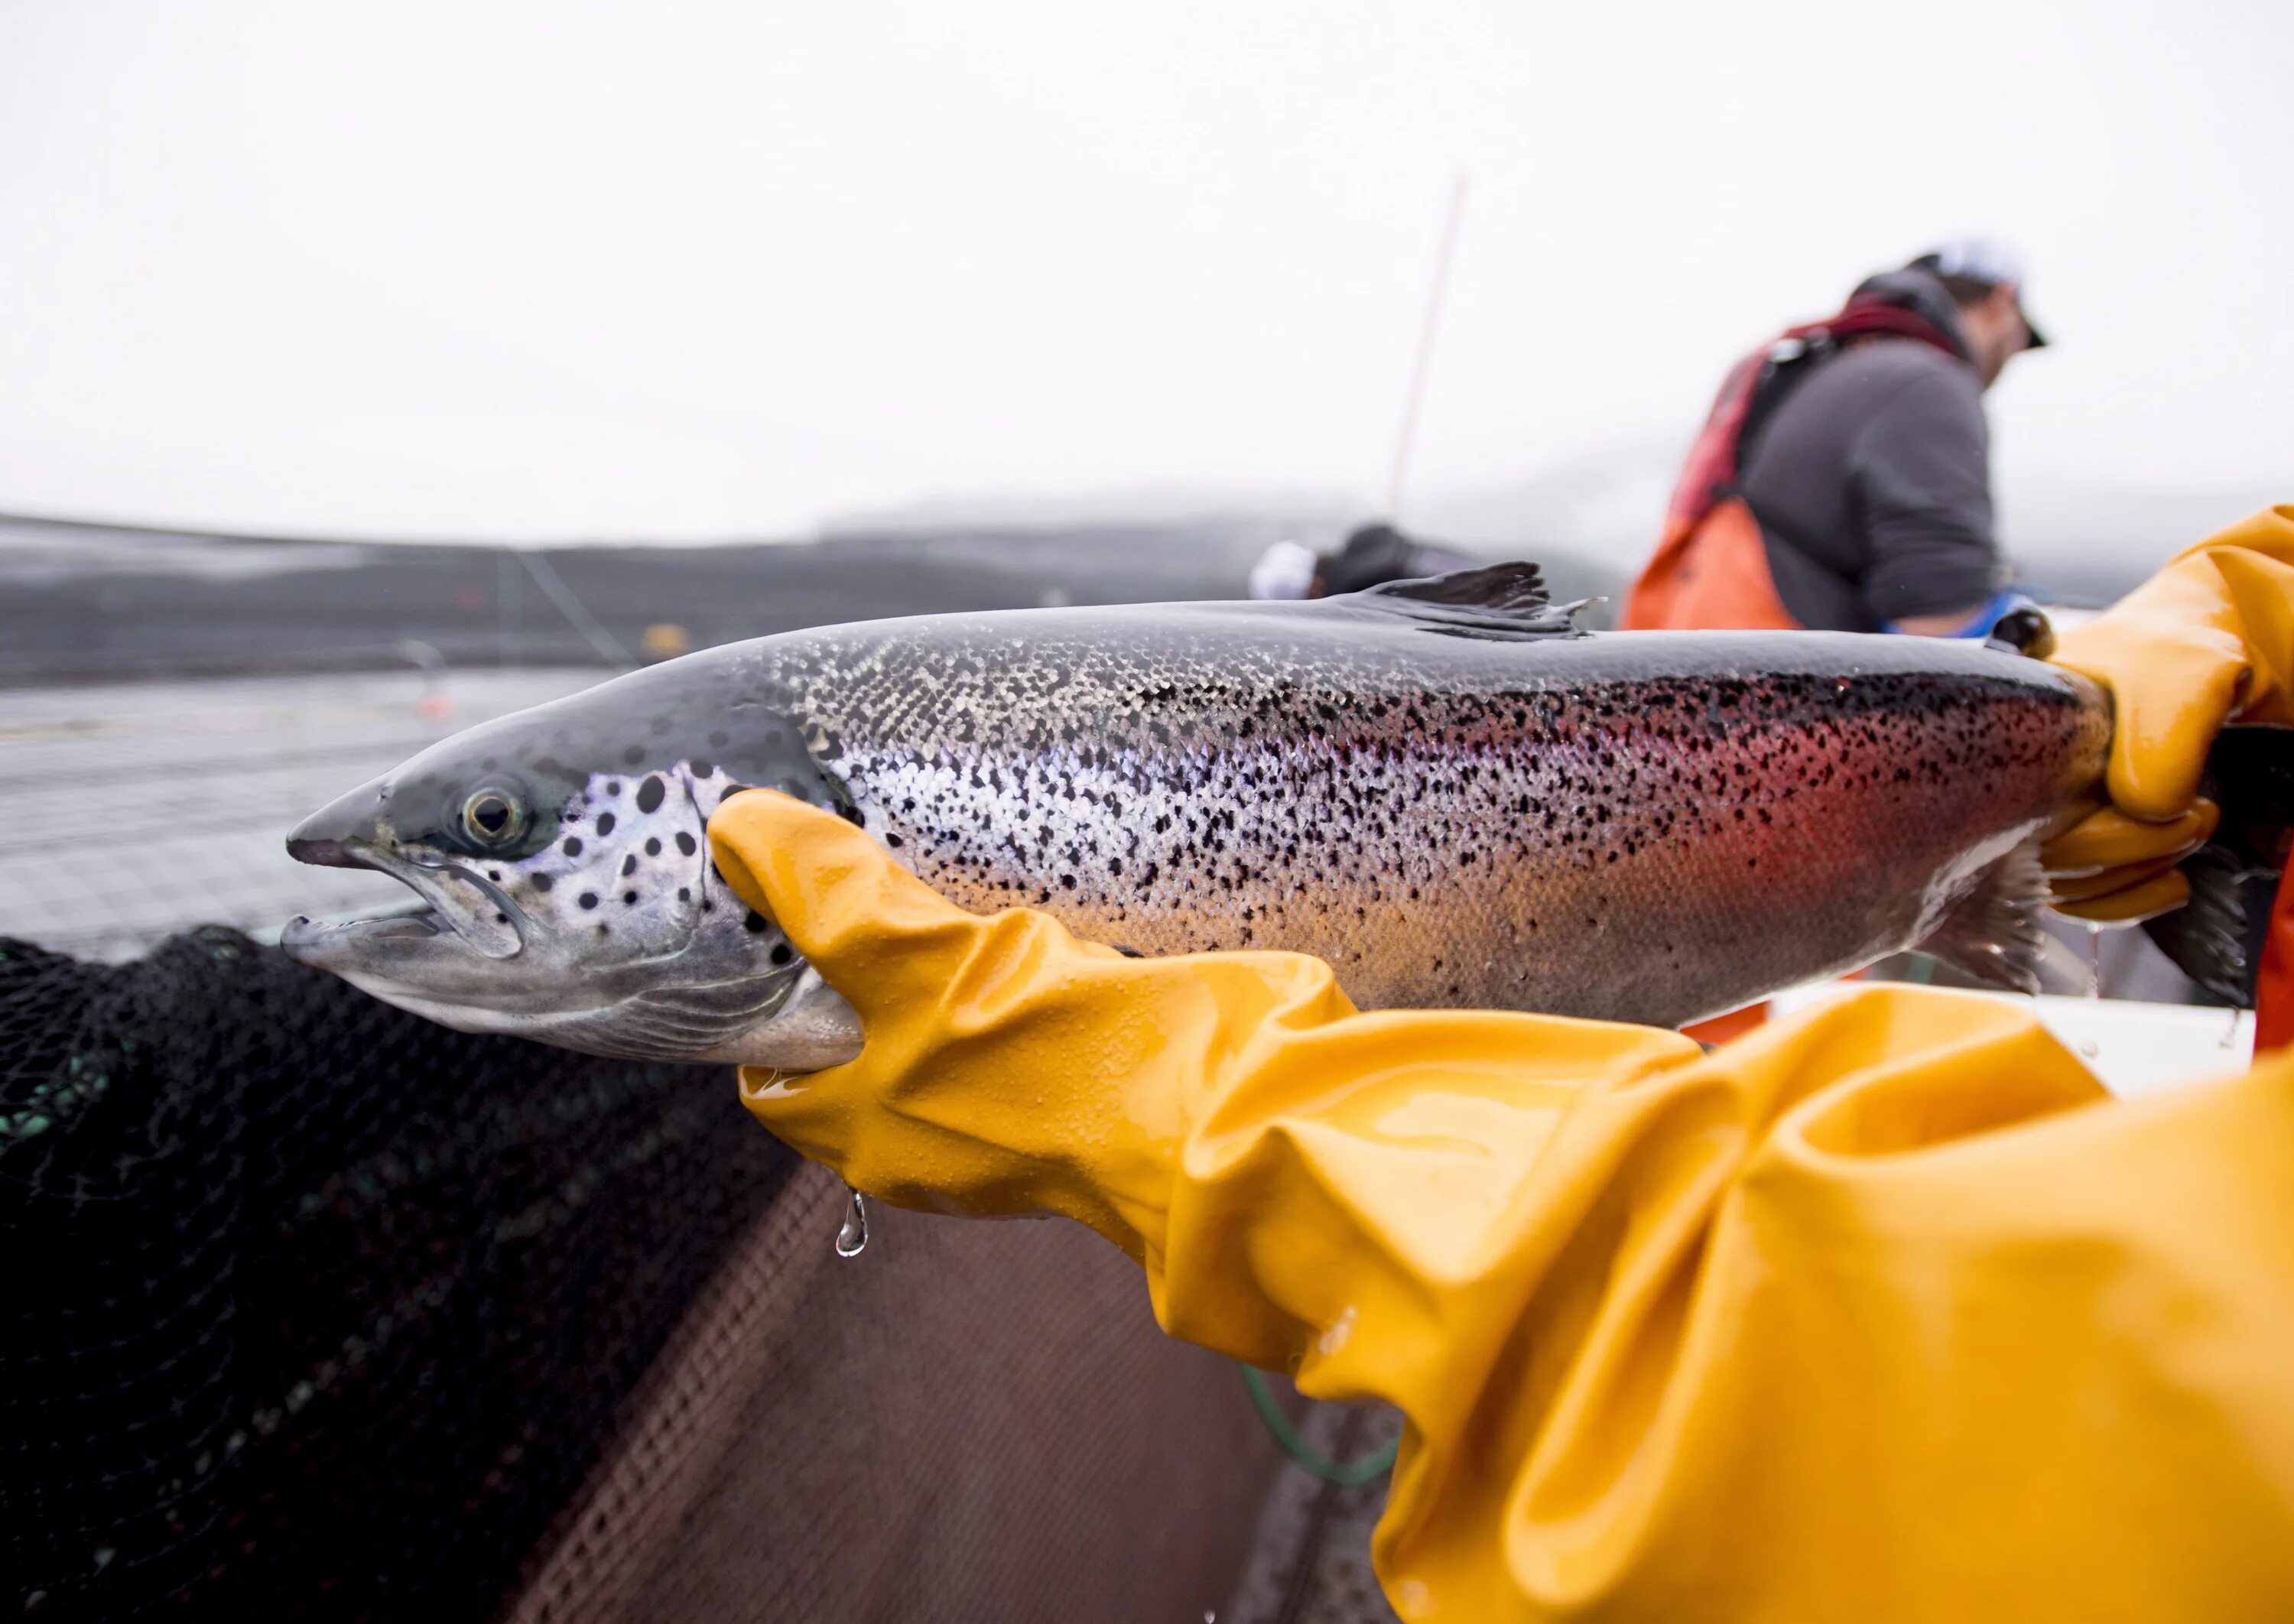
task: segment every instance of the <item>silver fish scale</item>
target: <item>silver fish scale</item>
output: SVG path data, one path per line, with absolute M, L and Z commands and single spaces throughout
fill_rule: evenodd
M 1326 956 L 1363 1006 L 1459 1003 L 1677 1024 L 1908 945 L 2098 767 L 2105 723 L 2045 667 L 1924 640 L 1621 637 L 1500 642 L 1435 635 L 1399 616 L 1165 607 L 1135 626 L 1119 614 L 1004 616 L 1004 627 L 891 623 L 773 640 L 771 662 L 816 757 L 905 863 L 967 906 L 1045 905 L 1087 937 L 1146 953 L 1277 946 Z

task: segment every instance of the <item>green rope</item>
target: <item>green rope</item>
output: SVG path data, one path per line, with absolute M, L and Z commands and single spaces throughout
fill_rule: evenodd
M 1385 1474 L 1394 1466 L 1398 1444 L 1391 1442 L 1356 1460 L 1338 1463 L 1322 1455 L 1305 1441 L 1279 1406 L 1263 1372 L 1253 1367 L 1239 1363 L 1237 1367 L 1257 1412 L 1288 1458 L 1314 1476 L 1342 1487 L 1367 1483 Z

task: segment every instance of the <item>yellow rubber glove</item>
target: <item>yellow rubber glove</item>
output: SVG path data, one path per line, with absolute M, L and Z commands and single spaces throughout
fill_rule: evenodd
M 1408 1423 L 1373 1560 L 1406 1620 L 2172 1620 L 2294 1616 L 2294 1060 L 2221 1085 L 2119 1105 L 2019 1006 L 1963 994 L 1888 987 L 1777 1023 L 1710 1055 L 1668 1032 L 1513 1014 L 1353 1011 L 1320 962 L 1273 952 L 1131 961 L 1025 910 L 978 918 L 938 897 L 844 821 L 761 791 L 727 802 L 710 825 L 716 860 L 736 890 L 778 922 L 864 1018 L 867 1046 L 854 1063 L 806 1077 L 744 1071 L 744 1098 L 767 1126 L 878 1198 L 966 1214 L 1049 1210 L 1079 1217 L 1144 1263 L 1156 1313 L 1172 1334 L 1295 1376 L 1313 1397 L 1393 1401 Z
M 2116 721 L 2107 787 L 2111 805 L 2075 826 L 2044 849 L 2059 910 L 2099 922 L 2129 922 L 2167 911 L 2188 899 L 2188 884 L 2173 866 L 2213 832 L 2213 809 L 2192 805 L 2208 751 L 2227 720 L 2294 725 L 2294 505 L 2280 505 L 2232 526 L 2183 553 L 2134 593 L 2095 620 L 2062 633 L 2053 661 L 2103 684 L 2114 697 Z

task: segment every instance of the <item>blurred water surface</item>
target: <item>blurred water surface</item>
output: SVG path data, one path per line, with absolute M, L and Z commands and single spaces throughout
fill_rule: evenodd
M 305 813 L 442 737 L 486 719 L 546 701 L 605 678 L 606 670 L 564 669 L 457 671 L 434 683 L 415 670 L 14 689 L 0 711 L 0 933 L 87 957 L 125 959 L 183 926 L 216 922 L 264 934 L 298 912 L 324 916 L 404 903 L 405 889 L 380 873 L 303 866 L 285 855 L 283 836 Z

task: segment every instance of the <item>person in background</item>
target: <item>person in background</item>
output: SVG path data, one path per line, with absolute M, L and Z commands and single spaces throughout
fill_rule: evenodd
M 1337 552 L 1321 556 L 1297 542 L 1284 540 L 1270 546 L 1253 566 L 1249 579 L 1250 597 L 1259 600 L 1312 599 L 1363 590 L 1389 581 L 1426 577 L 1471 567 L 1478 561 L 1454 550 L 1411 539 L 1390 524 L 1380 522 L 1363 525 L 1352 532 Z
M 1791 329 L 1732 369 L 1684 466 L 1656 551 L 1629 594 L 1620 624 L 1624 629 L 1802 629 L 1981 637 L 2014 603 L 1995 535 L 1982 395 L 2016 354 L 2046 343 L 2022 308 L 2023 272 L 2005 252 L 1986 242 L 1949 243 L 1861 283 L 1835 317 Z

